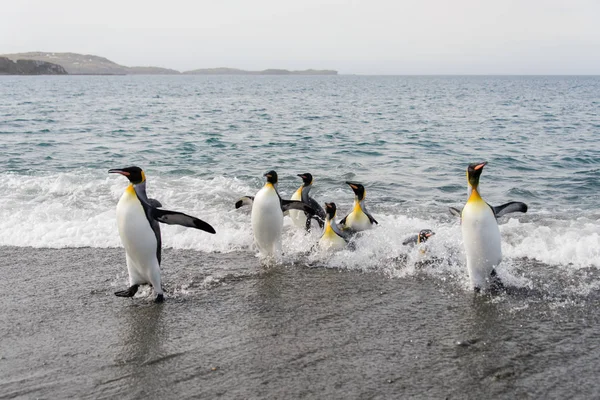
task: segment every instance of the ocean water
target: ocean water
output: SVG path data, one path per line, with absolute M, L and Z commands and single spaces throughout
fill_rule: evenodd
M 145 381 L 149 392 L 139 389 L 140 382 L 158 371 L 146 335 L 159 342 L 169 337 L 169 366 L 182 373 L 170 354 L 182 354 L 191 365 L 207 355 L 199 347 L 206 346 L 214 357 L 227 353 L 230 370 L 220 365 L 217 379 L 210 364 L 187 380 L 168 381 L 181 396 L 238 397 L 347 397 L 432 396 L 476 397 L 490 393 L 501 397 L 588 396 L 600 392 L 592 364 L 600 360 L 596 309 L 600 284 L 600 77 L 556 77 L 240 76 L 64 76 L 58 77 L 0 77 L 0 246 L 7 289 L 0 299 L 7 312 L 2 333 L 11 340 L 0 355 L 0 370 L 13 371 L 0 383 L 8 397 L 38 395 L 109 396 L 106 385 L 132 398 L 162 390 L 163 380 Z M 111 346 L 96 355 L 102 362 L 83 365 L 88 376 L 104 371 L 93 383 L 68 378 L 69 359 L 81 360 L 93 345 L 78 341 L 72 357 L 49 368 L 46 363 L 59 354 L 46 348 L 44 359 L 27 356 L 20 350 L 47 336 L 40 327 L 25 340 L 14 331 L 27 325 L 27 315 L 37 315 L 42 327 L 47 319 L 65 318 L 59 306 L 48 310 L 40 305 L 56 303 L 51 291 L 67 282 L 85 307 L 63 295 L 70 311 L 81 318 L 76 332 L 86 338 L 88 306 L 107 323 L 136 318 L 158 318 L 148 289 L 132 301 L 114 298 L 111 293 L 126 286 L 125 260 L 116 227 L 115 206 L 127 183 L 125 177 L 107 174 L 107 169 L 140 165 L 146 172 L 149 196 L 160 200 L 164 207 L 197 216 L 215 227 L 217 235 L 174 226 L 162 226 L 167 307 L 159 314 L 171 321 L 160 333 L 135 325 L 125 343 L 139 340 L 150 355 L 119 358 Z M 380 224 L 357 239 L 356 249 L 327 254 L 311 251 L 320 232 L 305 233 L 284 220 L 282 264 L 266 267 L 255 255 L 248 209 L 233 209 L 239 196 L 256 194 L 271 168 L 279 173 L 279 193 L 288 199 L 301 183 L 298 173 L 311 172 L 315 179 L 311 195 L 320 202 L 335 201 L 340 219 L 351 209 L 353 194 L 345 180 L 359 181 L 366 187 L 368 207 Z M 521 200 L 529 205 L 527 214 L 512 214 L 499 219 L 504 259 L 497 272 L 511 290 L 500 296 L 478 296 L 469 291 L 459 220 L 448 213 L 448 206 L 461 207 L 466 199 L 465 166 L 475 161 L 488 161 L 480 181 L 483 198 L 492 205 Z M 426 227 L 436 232 L 424 253 L 401 245 L 404 238 Z M 433 374 L 439 378 L 464 374 L 466 369 L 450 365 L 467 361 L 472 374 L 443 385 L 428 381 L 426 365 L 447 365 Z M 258 299 L 269 317 L 260 324 L 235 299 L 236 292 L 245 299 Z M 408 344 L 437 330 L 425 344 L 428 363 L 414 363 L 420 352 Z M 189 334 L 199 303 L 212 326 Z M 119 336 L 95 332 L 92 337 L 131 352 Z M 256 357 L 274 342 L 280 351 L 271 350 L 277 374 L 267 360 L 256 365 Z M 329 345 L 297 337 L 302 328 L 331 341 Z M 52 325 L 55 341 L 68 343 L 67 327 Z M 303 310 L 309 315 L 323 305 L 325 324 L 292 310 Z M 329 373 L 333 384 L 319 383 L 306 393 L 307 382 Z M 368 329 L 390 336 L 399 335 L 406 341 L 385 343 Z M 229 330 L 227 336 L 237 344 L 231 348 L 217 342 Z M 295 332 L 296 341 L 282 340 L 280 330 Z M 319 367 L 295 362 L 310 355 Z M 489 345 L 500 330 L 503 344 Z M 341 329 L 354 338 L 339 342 Z M 51 273 L 42 290 L 36 282 Z M 585 385 L 571 385 L 576 373 Z M 391 372 L 411 366 L 412 374 Z M 113 378 L 127 375 L 129 386 Z M 374 379 L 382 385 L 356 385 Z M 63 381 L 63 385 L 39 384 L 44 381 Z M 247 345 L 260 336 L 261 347 Z M 256 368 L 259 379 L 242 366 Z M 336 318 L 357 323 L 336 325 Z M 234 389 L 225 382 L 238 376 Z M 142 364 L 136 373 L 122 370 Z M 479 374 L 482 363 L 492 372 Z M 8 306 L 17 300 L 30 306 Z M 573 367 L 566 375 L 560 363 Z M 367 373 L 357 372 L 364 361 Z M 80 259 L 95 259 L 95 266 Z M 198 392 L 195 385 L 209 385 Z

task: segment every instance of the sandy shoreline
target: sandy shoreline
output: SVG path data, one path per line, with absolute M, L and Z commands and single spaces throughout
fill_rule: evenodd
M 163 305 L 153 305 L 152 296 L 129 299 L 116 298 L 112 293 L 126 283 L 123 249 L 45 249 L 0 247 L 4 288 L 0 294 L 2 312 L 0 356 L 0 398 L 109 398 L 172 397 L 229 398 L 419 398 L 542 397 L 589 397 L 598 392 L 599 329 L 595 297 L 573 307 L 566 305 L 553 311 L 536 300 L 515 297 L 483 298 L 419 276 L 395 280 L 380 274 L 283 265 L 264 270 L 249 253 L 214 254 L 165 249 L 163 271 L 167 299 Z

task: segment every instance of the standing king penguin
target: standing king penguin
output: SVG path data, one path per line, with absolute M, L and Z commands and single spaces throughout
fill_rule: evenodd
M 280 196 L 276 188 L 278 177 L 276 172 L 272 170 L 264 174 L 267 180 L 265 184 L 254 197 L 252 201 L 251 221 L 255 242 L 261 255 L 268 257 L 278 256 L 281 252 L 281 236 L 283 224 L 283 212 L 293 209 L 303 211 L 312 215 L 316 212 L 310 206 L 300 201 L 288 200 L 283 200 Z M 235 207 L 241 206 L 239 201 Z
M 493 290 L 501 289 L 503 286 L 494 269 L 499 265 L 502 259 L 500 230 L 497 223 L 495 210 L 481 198 L 478 187 L 480 176 L 487 162 L 470 164 L 467 169 L 468 199 L 461 213 L 461 226 L 464 246 L 466 254 L 467 266 L 471 287 L 476 291 L 492 289 Z
M 336 209 L 336 204 L 332 202 L 330 203 L 325 203 L 326 217 L 324 231 L 318 243 L 320 248 L 327 250 L 336 250 L 345 248 L 347 246 L 349 239 L 348 234 L 342 231 L 337 225 L 335 221 Z
M 344 230 L 348 229 L 356 232 L 371 229 L 374 225 L 378 223 L 368 211 L 365 202 L 366 192 L 364 186 L 361 184 L 354 182 L 347 181 L 346 184 L 348 184 L 354 192 L 355 195 L 353 208 L 352 212 L 342 219 L 340 223 Z
M 305 228 L 308 232 L 311 227 L 311 220 L 314 218 L 322 229 L 324 225 L 325 212 L 315 199 L 309 196 L 309 193 L 312 187 L 313 179 L 312 175 L 309 172 L 297 175 L 303 180 L 303 185 L 292 195 L 291 200 L 301 201 L 311 207 L 316 213 L 316 215 L 311 215 L 305 212 L 294 210 L 290 210 L 289 213 L 290 217 L 295 225 L 300 228 Z
M 141 168 L 134 166 L 128 168 L 108 170 L 109 173 L 117 173 L 123 175 L 129 179 L 130 183 L 121 197 L 117 205 L 117 223 L 120 237 L 126 252 L 126 256 L 130 287 L 125 290 L 114 292 L 117 297 L 133 297 L 141 284 L 151 284 L 156 294 L 155 302 L 162 302 L 164 298 L 161 283 L 160 271 L 161 255 L 161 236 L 159 222 L 195 228 L 214 234 L 215 230 L 211 225 L 197 218 L 178 212 L 160 209 L 161 205 L 157 200 L 149 199 L 146 194 L 146 181 L 144 172 Z

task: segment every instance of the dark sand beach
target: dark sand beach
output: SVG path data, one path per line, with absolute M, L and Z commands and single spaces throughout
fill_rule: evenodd
M 543 294 L 522 292 L 497 296 L 475 295 L 452 283 L 421 275 L 400 279 L 381 274 L 294 265 L 263 267 L 248 253 L 212 254 L 183 250 L 164 250 L 163 277 L 167 301 L 154 305 L 149 289 L 132 299 L 117 298 L 112 293 L 127 284 L 123 250 L 90 248 L 48 249 L 1 247 L 2 271 L 0 342 L 0 398 L 308 398 L 592 398 L 600 394 L 599 359 L 598 295 L 549 300 Z

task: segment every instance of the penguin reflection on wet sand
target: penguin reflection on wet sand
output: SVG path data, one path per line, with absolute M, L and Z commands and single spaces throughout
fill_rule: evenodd
M 313 182 L 313 176 L 309 173 L 297 174 L 303 181 L 303 185 L 292 195 L 291 200 L 301 201 L 309 206 L 314 210 L 316 214 L 312 215 L 308 213 L 296 210 L 290 210 L 289 214 L 292 221 L 297 227 L 310 231 L 312 219 L 316 220 L 320 227 L 324 228 L 324 220 L 326 216 L 325 212 L 318 202 L 311 197 L 309 195 Z
M 162 205 L 156 200 L 148 198 L 146 194 L 146 178 L 143 170 L 136 166 L 119 169 L 110 169 L 108 173 L 117 173 L 127 177 L 130 183 L 119 200 L 116 212 L 118 229 L 126 254 L 127 266 L 130 285 L 128 289 L 115 292 L 116 297 L 134 297 L 140 285 L 151 284 L 156 295 L 155 302 L 162 302 L 164 297 L 161 285 L 160 267 L 161 259 L 161 236 L 159 222 L 199 229 L 213 234 L 216 233 L 213 227 L 200 219 L 179 212 L 160 209 Z
M 378 223 L 372 215 L 368 211 L 365 203 L 366 191 L 363 185 L 359 183 L 347 181 L 346 183 L 351 187 L 355 195 L 353 208 L 352 212 L 345 217 L 340 222 L 340 224 L 345 231 L 347 229 L 356 232 L 371 229 L 374 225 Z
M 276 188 L 278 180 L 278 176 L 276 172 L 272 170 L 264 174 L 267 180 L 263 187 L 252 200 L 252 204 L 251 221 L 255 242 L 262 256 L 271 257 L 280 255 L 281 251 L 281 236 L 283 225 L 283 212 L 290 210 L 299 210 L 312 215 L 316 212 L 308 205 L 300 201 L 288 200 L 282 199 Z M 236 209 L 240 203 L 241 200 L 236 203 Z
M 479 191 L 479 178 L 487 162 L 469 164 L 467 169 L 468 199 L 461 213 L 461 227 L 467 262 L 467 267 L 471 286 L 475 291 L 486 290 L 496 291 L 505 288 L 497 275 L 495 269 L 500 263 L 502 259 L 501 248 L 501 237 L 497 221 L 498 216 L 517 211 L 526 212 L 528 207 L 523 203 L 511 202 L 499 207 L 492 207 L 481 198 Z

